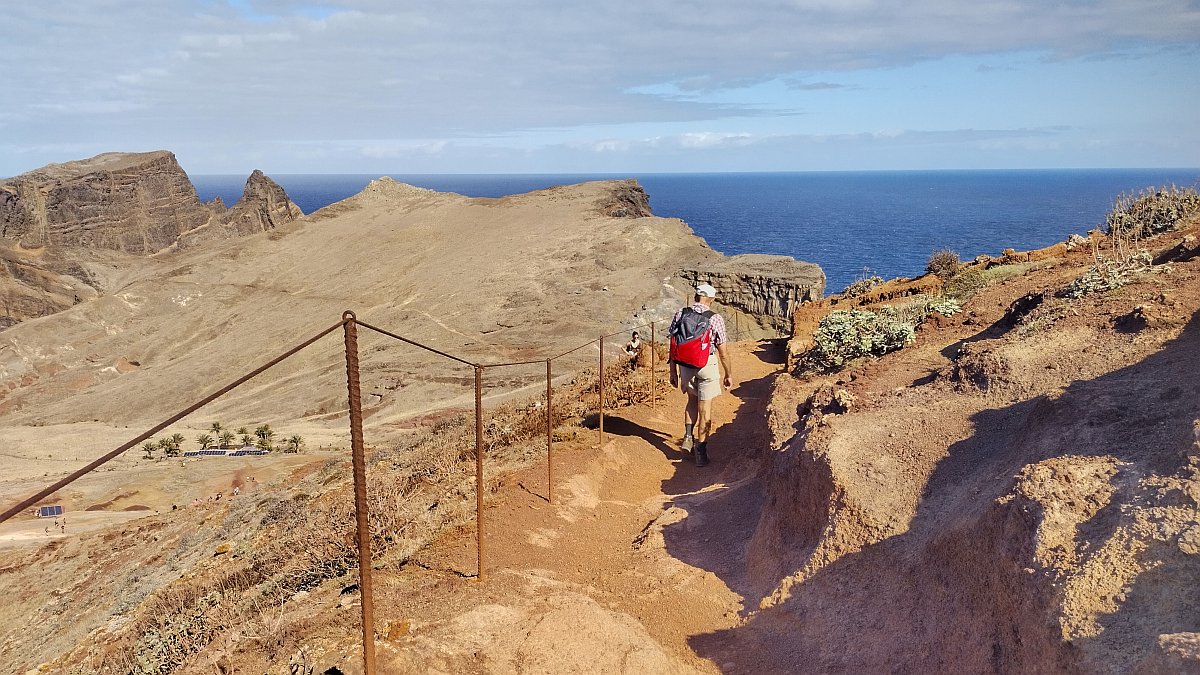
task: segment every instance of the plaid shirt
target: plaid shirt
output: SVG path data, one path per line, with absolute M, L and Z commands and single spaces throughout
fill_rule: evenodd
M 710 331 L 712 335 L 713 345 L 715 347 L 727 342 L 726 326 L 723 317 L 719 314 L 714 312 L 710 320 Z M 704 312 L 711 311 L 710 308 L 699 302 L 695 302 L 690 307 L 697 312 Z M 674 314 L 671 324 L 672 329 L 680 319 L 683 309 L 683 307 Z

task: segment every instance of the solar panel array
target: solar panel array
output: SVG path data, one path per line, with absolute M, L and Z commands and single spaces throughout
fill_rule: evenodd
M 267 455 L 270 451 L 258 449 L 249 449 L 243 448 L 231 452 L 223 449 L 209 449 L 183 452 L 183 457 L 218 456 L 225 456 L 232 457 L 252 455 L 256 456 Z
M 60 505 L 55 505 L 53 506 L 45 506 L 39 507 L 39 517 L 56 517 L 62 515 L 63 511 L 63 507 Z

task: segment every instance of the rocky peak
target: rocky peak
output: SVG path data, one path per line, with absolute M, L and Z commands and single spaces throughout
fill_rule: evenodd
M 241 199 L 234 204 L 227 222 L 240 234 L 244 234 L 271 229 L 295 220 L 303 215 L 301 209 L 292 202 L 284 189 L 256 168 L 247 179 Z

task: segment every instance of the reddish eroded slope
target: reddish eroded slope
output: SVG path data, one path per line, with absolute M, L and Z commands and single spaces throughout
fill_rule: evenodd
M 1193 426 L 1200 410 L 1200 259 L 1186 259 L 1116 291 L 1067 301 L 1054 294 L 1090 265 L 1090 253 L 1078 252 L 990 286 L 965 305 L 966 313 L 926 324 L 913 346 L 824 380 L 782 381 L 772 407 L 779 447 L 764 457 L 763 472 L 768 494 L 746 562 L 763 607 L 745 625 L 695 640 L 698 653 L 737 653 L 740 672 L 788 670 L 791 663 L 808 663 L 813 671 L 972 672 L 1191 672 L 1199 666 L 1200 600 L 1200 453 Z M 1167 233 L 1149 244 L 1166 250 L 1193 232 Z M 825 403 L 839 389 L 853 397 L 848 413 Z

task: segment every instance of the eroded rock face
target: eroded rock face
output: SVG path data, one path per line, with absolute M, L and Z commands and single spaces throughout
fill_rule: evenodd
M 36 258 L 6 249 L 0 248 L 0 330 L 24 320 L 56 313 L 97 295 L 95 282 L 87 271 L 76 263 L 59 260 L 42 261 Z
M 148 255 L 174 248 L 187 248 L 211 239 L 225 239 L 273 229 L 304 215 L 279 185 L 257 170 L 248 178 L 242 198 L 230 209 L 218 198 L 207 204 L 201 203 L 191 182 L 170 151 L 142 153 L 106 153 L 89 159 L 47 166 L 0 182 L 0 330 L 30 318 L 49 315 L 96 297 L 105 290 L 104 282 L 88 270 L 89 266 L 126 267 Z
M 687 288 L 702 283 L 711 284 L 717 291 L 717 303 L 731 329 L 736 326 L 746 339 L 774 336 L 782 325 L 790 323 L 790 317 L 802 302 L 820 300 L 824 294 L 825 276 L 818 264 L 798 261 L 788 256 L 746 254 L 717 259 L 683 269 L 678 272 L 680 287 Z
M 173 244 L 181 233 L 204 224 L 213 214 L 213 209 L 200 201 L 190 181 L 172 153 L 165 151 L 143 153 L 106 153 L 86 160 L 50 165 L 0 182 L 0 236 L 19 240 L 24 247 L 58 246 L 109 249 L 144 255 L 161 250 Z
M 628 179 L 615 183 L 609 194 L 600 204 L 600 210 L 603 215 L 618 218 L 636 218 L 653 216 L 649 202 L 649 198 L 644 189 L 636 180 Z
M 303 215 L 299 207 L 292 203 L 283 188 L 256 168 L 247 180 L 242 197 L 232 208 L 232 214 L 227 224 L 241 234 L 246 234 L 273 229 L 278 226 L 295 220 Z
M 300 208 L 291 201 L 284 189 L 257 168 L 247 179 L 242 197 L 227 211 L 221 201 L 215 199 L 210 205 L 216 215 L 202 226 L 181 234 L 178 240 L 178 248 L 192 248 L 206 240 L 231 238 L 271 230 L 304 216 Z

